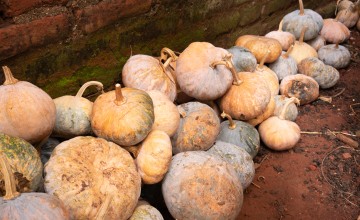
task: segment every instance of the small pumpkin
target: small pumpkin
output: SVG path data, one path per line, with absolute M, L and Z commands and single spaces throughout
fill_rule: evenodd
M 338 44 L 332 44 L 321 47 L 318 52 L 319 58 L 322 61 L 326 64 L 338 69 L 346 68 L 350 63 L 351 61 L 351 55 L 348 49 L 345 47 L 336 43 Z
M 90 86 L 96 86 L 98 90 L 103 92 L 103 87 L 102 83 L 95 81 L 89 81 L 82 86 L 79 90 L 75 96 L 66 95 L 56 98 L 54 101 L 56 108 L 56 119 L 55 126 L 53 131 L 52 136 L 56 137 L 67 138 L 71 138 L 77 136 L 86 135 L 90 135 L 92 132 L 92 130 L 90 122 L 90 118 L 92 110 L 93 102 L 87 99 L 82 97 L 85 90 Z
M 114 142 L 120 145 L 131 146 L 141 142 L 149 134 L 154 122 L 154 109 L 151 97 L 144 91 L 132 88 L 121 88 L 120 84 L 116 84 L 115 90 L 103 94 L 97 97 L 93 105 L 93 108 L 91 116 L 91 125 L 94 133 L 98 136 Z
M 336 19 L 327 18 L 329 19 L 324 19 L 324 25 L 322 29 L 321 30 L 320 34 L 327 42 L 332 43 L 340 43 L 344 42 L 350 38 L 350 30 L 343 24 Z
M 216 155 L 203 151 L 187 151 L 174 155 L 169 170 L 162 183 L 162 192 L 166 206 L 174 219 L 236 219 L 240 212 L 243 202 L 243 190 L 242 185 L 238 176 L 232 165 L 227 162 Z
M 355 3 L 351 2 L 351 3 L 345 6 L 338 8 L 339 9 L 336 16 L 337 20 L 342 23 L 347 27 L 350 28 L 354 27 L 359 19 L 359 15 L 358 10 L 360 2 L 360 1 L 358 1 Z
M 199 102 L 189 102 L 177 106 L 181 117 L 179 126 L 175 134 L 171 137 L 173 150 L 172 151 L 174 155 L 180 152 L 189 151 L 206 150 L 210 148 L 213 144 L 220 130 L 220 121 L 213 109 L 207 105 Z
M 3 174 L 4 178 L 6 193 L 4 197 L 0 198 L 0 219 L 23 220 L 35 220 L 41 218 L 46 219 L 61 220 L 65 220 L 69 219 L 69 213 L 62 202 L 57 197 L 44 193 L 24 193 L 20 194 L 16 189 L 15 177 L 13 173 L 7 158 L 4 153 L 0 153 L 0 161 L 1 173 Z
M 317 37 L 311 40 L 306 42 L 308 44 L 313 47 L 317 52 L 321 47 L 326 45 L 326 40 L 323 36 L 319 35 Z
M 285 112 L 283 116 L 285 120 L 295 121 L 298 115 L 298 110 L 297 105 L 300 105 L 300 101 L 297 99 L 292 99 L 293 101 L 293 103 L 289 103 L 288 107 L 285 110 Z M 284 95 L 278 95 L 274 97 L 275 103 L 274 116 L 280 116 L 283 107 L 290 98 L 289 98 Z
M 290 53 L 289 55 L 293 57 L 297 63 L 298 64 L 304 59 L 308 57 L 318 57 L 317 51 L 312 47 L 308 44 L 304 42 L 304 38 L 303 37 L 307 29 L 306 27 L 302 30 L 299 41 L 296 41 L 293 48 Z
M 300 139 L 300 128 L 295 122 L 284 119 L 286 110 L 289 104 L 293 102 L 294 97 L 291 97 L 284 106 L 282 112 L 279 116 L 273 116 L 261 123 L 258 130 L 262 141 L 266 144 L 265 145 L 271 149 L 278 151 L 287 150 L 293 148 Z
M 280 86 L 280 94 L 289 97 L 295 97 L 299 99 L 300 101 L 300 105 L 304 105 L 316 100 L 319 96 L 319 85 L 312 77 L 304 75 L 305 74 L 298 74 L 294 75 L 287 76 L 281 81 Z
M 265 37 L 272 38 L 277 40 L 280 42 L 283 51 L 287 51 L 290 47 L 290 46 L 294 44 L 295 40 L 296 40 L 294 35 L 292 33 L 285 31 L 282 30 L 283 22 L 283 20 L 280 21 L 279 27 L 277 31 L 272 31 L 266 34 Z
M 293 75 L 297 74 L 297 65 L 296 61 L 293 57 L 289 56 L 290 53 L 293 48 L 293 44 L 287 51 L 288 52 L 282 52 L 282 55 L 273 63 L 269 64 L 269 68 L 277 75 L 279 81 L 281 81 L 284 77 L 289 75 Z
M 232 57 L 233 63 L 237 72 L 252 72 L 255 70 L 257 63 L 257 61 L 254 55 L 247 49 L 243 47 L 238 46 L 234 46 L 228 49 L 227 50 L 233 55 Z
M 7 66 L 3 66 L 3 70 L 5 75 L 5 82 L 0 87 L 0 132 L 5 133 L 11 136 L 23 138 L 23 139 L 36 146 L 41 146 L 51 134 L 55 125 L 56 115 L 56 108 L 53 99 L 48 94 L 38 87 L 26 81 L 20 81 L 14 78 L 10 70 Z
M 338 81 L 340 77 L 340 75 L 338 71 L 333 67 L 325 64 L 320 60 L 317 58 L 311 57 L 305 59 L 301 61 L 298 67 L 300 73 L 311 77 L 315 79 L 315 80 L 322 89 L 326 89 L 334 86 Z

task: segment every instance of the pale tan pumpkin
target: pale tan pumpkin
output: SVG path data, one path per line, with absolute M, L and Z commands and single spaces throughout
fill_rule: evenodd
M 285 31 L 282 30 L 283 19 L 282 21 L 281 19 L 278 30 L 269 32 L 264 36 L 266 37 L 275 39 L 279 41 L 282 47 L 283 52 L 284 51 L 287 51 L 290 47 L 290 46 L 294 44 L 295 40 L 296 40 L 294 35 L 292 33 Z
M 336 16 L 336 18 L 339 22 L 343 23 L 346 27 L 351 28 L 355 26 L 359 18 L 358 8 L 360 3 L 358 0 L 355 4 L 352 2 L 344 7 L 340 7 L 338 12 Z
M 332 43 L 341 43 L 349 39 L 350 35 L 350 31 L 345 25 L 338 21 L 339 20 L 328 18 L 330 19 L 324 19 L 324 25 L 320 33 L 320 34 L 327 42 Z
M 311 40 L 306 42 L 308 44 L 311 46 L 317 51 L 323 46 L 326 45 L 326 40 L 323 36 L 319 35 L 317 37 Z
M 265 109 L 263 113 L 255 118 L 247 121 L 246 122 L 254 126 L 256 126 L 261 123 L 265 120 L 270 117 L 274 114 L 275 106 L 276 106 L 275 102 L 274 95 L 272 95 L 268 104 Z
M 307 29 L 306 27 L 302 30 L 299 41 L 296 41 L 293 48 L 290 53 L 289 55 L 293 57 L 296 61 L 298 65 L 301 61 L 302 60 L 308 57 L 318 57 L 317 51 L 312 47 L 308 44 L 304 42 L 304 35 Z

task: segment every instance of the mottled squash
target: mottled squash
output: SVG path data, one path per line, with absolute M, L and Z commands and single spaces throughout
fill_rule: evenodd
M 129 220 L 164 220 L 163 216 L 162 215 L 159 211 L 159 210 L 149 204 L 145 204 L 137 206 Z
M 341 45 L 335 44 L 332 44 L 321 47 L 318 52 L 319 58 L 321 60 L 326 64 L 338 69 L 346 68 L 350 63 L 351 61 L 351 55 L 349 50 L 345 47 Z
M 252 72 L 255 70 L 257 63 L 257 61 L 254 55 L 247 49 L 243 47 L 238 46 L 234 46 L 226 50 L 228 51 L 233 55 L 232 58 L 233 63 L 237 72 Z
M 295 59 L 289 55 L 293 47 L 293 45 L 286 51 L 288 52 L 282 52 L 282 55 L 273 63 L 269 64 L 269 68 L 276 74 L 280 82 L 285 76 L 291 75 L 293 75 L 297 74 L 297 64 Z

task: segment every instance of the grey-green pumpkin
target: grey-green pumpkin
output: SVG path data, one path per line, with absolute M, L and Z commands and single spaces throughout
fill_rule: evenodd
M 351 60 L 351 55 L 348 49 L 345 47 L 341 45 L 335 44 L 332 44 L 321 47 L 318 52 L 319 59 L 323 61 L 324 63 L 333 67 L 337 69 L 345 68 L 350 64 Z
M 255 70 L 257 63 L 256 57 L 247 49 L 243 47 L 238 46 L 234 46 L 226 50 L 228 51 L 233 55 L 232 58 L 233 63 L 237 72 L 252 72 Z

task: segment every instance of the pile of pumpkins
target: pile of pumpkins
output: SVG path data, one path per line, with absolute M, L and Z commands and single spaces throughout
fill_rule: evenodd
M 338 81 L 340 76 L 337 69 L 346 68 L 350 61 L 350 54 L 347 48 L 339 45 L 351 37 L 349 29 L 357 23 L 359 28 L 358 2 L 340 1 L 336 19 L 324 19 L 314 11 L 303 7 L 303 2 L 299 0 L 300 9 L 287 14 L 280 23 L 279 30 L 270 32 L 264 36 L 246 35 L 238 37 L 234 46 L 228 49 L 217 47 L 207 42 L 192 42 L 182 53 L 177 53 L 168 48 L 162 48 L 159 58 L 141 54 L 130 56 L 122 70 L 123 89 L 120 84 L 115 84 L 115 90 L 104 92 L 102 83 L 95 81 L 86 82 L 75 96 L 67 95 L 54 99 L 32 83 L 16 80 L 8 67 L 3 67 L 6 81 L 0 88 L 0 181 L 0 219 L 38 219 L 40 215 L 54 219 L 163 219 L 161 213 L 153 206 L 140 198 L 142 185 L 161 183 L 163 198 L 170 213 L 176 219 L 236 219 L 240 212 L 243 201 L 243 192 L 251 183 L 255 174 L 254 159 L 259 150 L 261 140 L 268 148 L 279 151 L 293 148 L 300 139 L 300 128 L 295 122 L 298 112 L 297 105 L 304 105 L 319 99 L 319 89 L 332 88 Z M 83 97 L 84 91 L 93 85 L 102 93 L 92 102 Z

